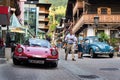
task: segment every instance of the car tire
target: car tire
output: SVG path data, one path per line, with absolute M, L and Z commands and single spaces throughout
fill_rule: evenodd
M 98 55 L 94 54 L 93 49 L 90 49 L 89 53 L 91 58 L 94 58 Z
M 20 63 L 20 61 L 19 61 L 15 58 L 13 56 L 13 64 L 15 65 L 19 65 Z
M 109 54 L 109 57 L 112 58 L 113 58 L 114 55 L 113 54 Z

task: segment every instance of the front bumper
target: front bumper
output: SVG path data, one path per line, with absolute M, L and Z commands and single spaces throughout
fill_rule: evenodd
M 56 59 L 44 58 L 32 57 L 19 56 L 15 56 L 15 55 L 12 57 L 21 62 L 30 63 L 32 63 L 43 64 L 48 63 L 55 63 L 60 59 Z
M 103 55 L 113 54 L 115 52 L 95 52 L 95 54 L 102 54 L 100 55 L 105 54 Z

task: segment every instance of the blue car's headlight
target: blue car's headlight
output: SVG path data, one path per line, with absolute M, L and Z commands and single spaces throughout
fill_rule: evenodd
M 110 45 L 110 50 L 114 50 L 115 49 L 111 46 Z

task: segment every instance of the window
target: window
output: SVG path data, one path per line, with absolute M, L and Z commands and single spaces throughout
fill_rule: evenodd
M 104 30 L 97 30 L 96 35 L 97 37 L 100 33 L 104 33 Z
M 88 38 L 87 40 L 86 38 L 85 43 L 88 44 L 89 42 Z
M 111 8 L 105 7 L 101 7 L 97 9 L 97 13 L 100 14 L 111 14 Z
M 117 30 L 110 30 L 110 38 L 115 38 L 119 37 L 119 34 Z
M 107 8 L 101 8 L 101 14 L 107 14 Z

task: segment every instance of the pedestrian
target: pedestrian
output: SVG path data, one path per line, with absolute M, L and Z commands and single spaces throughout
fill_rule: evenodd
M 3 39 L 0 35 L 0 54 L 4 53 L 3 52 L 3 50 L 4 44 Z
M 83 54 L 82 52 L 83 52 L 82 44 L 83 38 L 83 33 L 80 33 L 78 39 L 78 58 L 82 58 Z
M 1 49 L 4 45 L 3 39 L 4 38 L 0 37 L 0 47 Z
M 75 50 L 74 49 L 74 45 L 77 41 L 77 39 L 75 35 L 73 34 L 71 29 L 70 28 L 70 33 L 66 35 L 65 40 L 67 43 L 67 50 L 65 56 L 65 60 L 67 60 L 68 55 L 71 49 L 72 55 L 72 60 L 75 61 L 75 57 L 74 54 Z

